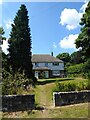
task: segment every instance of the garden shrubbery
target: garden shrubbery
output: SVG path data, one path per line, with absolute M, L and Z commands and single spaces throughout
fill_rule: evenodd
M 85 81 L 75 82 L 66 82 L 64 83 L 56 82 L 56 86 L 53 90 L 53 92 L 62 92 L 75 91 L 88 90 L 90 90 L 90 81 L 86 80 Z
M 28 86 L 31 84 L 33 84 L 33 80 L 31 79 L 27 79 L 29 78 L 25 77 L 24 73 L 22 74 L 21 75 L 18 71 L 15 75 L 8 73 L 10 72 L 4 71 L 3 70 L 3 74 L 2 87 L 2 94 L 5 95 L 20 94 L 22 93 L 22 91 L 27 89 L 27 85 Z
M 90 78 L 90 60 L 87 61 L 87 62 L 79 64 L 74 65 L 67 67 L 66 72 L 67 70 L 67 77 L 77 77 Z

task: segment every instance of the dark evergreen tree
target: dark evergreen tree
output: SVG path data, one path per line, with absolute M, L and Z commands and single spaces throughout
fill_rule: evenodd
M 3 27 L 0 27 L 0 51 L 1 49 L 1 45 L 3 44 L 3 40 L 5 40 L 7 39 L 3 36 L 5 32 L 4 31 Z
M 22 73 L 24 71 L 26 76 L 32 78 L 32 69 L 31 54 L 31 42 L 32 44 L 30 30 L 29 25 L 29 21 L 28 12 L 26 7 L 23 3 L 20 8 L 16 14 L 14 21 L 14 23 L 12 25 L 12 29 L 10 34 L 9 45 L 9 50 L 8 48 L 9 54 L 9 61 L 11 66 L 14 73 L 18 71 L 18 70 Z
M 83 13 L 83 17 L 81 19 L 80 25 L 82 26 L 81 31 L 81 32 L 76 40 L 76 42 L 75 43 L 77 48 L 81 48 L 82 50 L 82 51 L 87 58 L 89 57 L 90 59 L 90 1 L 89 1 L 86 9 L 84 15 Z
M 6 40 L 7 39 L 3 36 L 5 32 L 4 31 L 3 27 L 0 27 L 0 41 Z M 3 42 L 2 41 L 2 43 L 3 43 Z

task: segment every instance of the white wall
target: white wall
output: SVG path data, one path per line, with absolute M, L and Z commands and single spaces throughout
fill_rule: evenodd
M 59 64 L 60 65 L 56 66 L 51 63 L 48 63 L 48 68 L 50 68 L 52 70 L 64 70 L 64 64 L 63 63 L 59 63 Z M 45 66 L 45 63 L 38 63 L 39 68 L 40 66 L 43 67 Z M 36 67 L 34 62 L 33 65 L 33 69 Z
M 56 66 L 51 63 L 49 63 L 48 66 L 51 70 L 64 70 L 64 64 L 63 63 L 59 63 L 59 64 L 60 65 Z

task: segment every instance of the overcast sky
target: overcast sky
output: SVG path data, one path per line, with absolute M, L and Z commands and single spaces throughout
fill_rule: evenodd
M 27 8 L 28 12 L 30 29 L 31 29 L 32 43 L 32 53 L 35 54 L 49 54 L 53 51 L 55 56 L 60 53 L 65 52 L 67 52 L 71 54 L 72 52 L 76 51 L 75 44 L 74 45 L 75 40 L 80 32 L 80 27 L 79 23 L 83 13 L 84 13 L 85 9 L 87 5 L 87 2 L 10 2 L 10 1 L 1 3 L 1 0 L 0 1 L 0 13 L 2 13 L 2 15 L 0 17 L 0 26 L 2 25 L 4 29 L 5 33 L 4 37 L 5 36 L 8 40 L 11 29 L 11 22 L 12 24 L 16 14 L 16 13 L 21 5 L 21 4 L 25 4 Z M 6 51 L 7 45 L 7 40 L 5 40 L 3 45 L 2 47 L 3 51 L 7 53 L 7 49 Z

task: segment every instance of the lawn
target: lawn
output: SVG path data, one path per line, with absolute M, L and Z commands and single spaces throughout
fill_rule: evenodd
M 22 94 L 33 94 L 31 93 L 35 94 L 36 110 L 28 111 L 17 112 L 7 113 L 7 112 L 2 114 L 5 119 L 5 117 L 8 118 L 87 118 L 88 116 L 88 103 L 77 104 L 75 105 L 71 105 L 60 107 L 54 107 L 53 101 L 52 98 L 53 98 L 52 93 L 54 92 L 52 92 L 56 85 L 56 81 L 58 81 L 62 83 L 75 82 L 75 83 L 83 81 L 87 81 L 86 79 L 78 78 L 73 79 L 63 78 L 55 78 L 53 79 L 40 79 L 39 78 L 38 83 L 35 88 L 32 88 L 27 91 L 23 91 Z
M 55 107 L 48 108 L 44 110 L 40 110 L 26 111 L 22 112 L 24 111 L 16 112 L 8 113 L 4 113 L 3 116 L 5 118 L 87 118 L 88 116 L 88 103 L 84 103 L 82 104 L 72 105 L 60 107 L 54 108 Z

